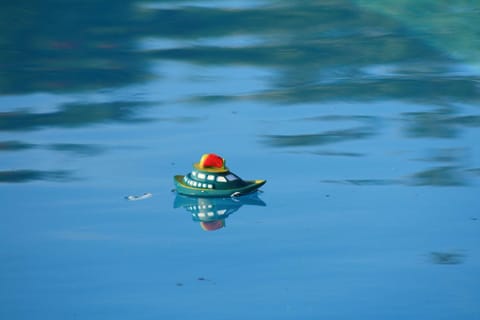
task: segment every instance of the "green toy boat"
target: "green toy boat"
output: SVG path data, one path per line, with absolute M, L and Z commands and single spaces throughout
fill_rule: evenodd
M 228 169 L 225 165 L 225 160 L 219 156 L 214 154 L 204 154 L 199 162 L 194 164 L 191 172 L 185 175 L 178 175 L 174 176 L 174 182 L 177 192 L 183 195 L 199 197 L 232 197 L 247 194 L 255 191 L 266 183 L 266 180 L 243 180 Z

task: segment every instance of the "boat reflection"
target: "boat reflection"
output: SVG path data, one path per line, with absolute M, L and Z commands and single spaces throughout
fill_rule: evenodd
M 232 214 L 240 209 L 244 205 L 266 206 L 266 203 L 258 197 L 258 193 L 253 193 L 239 197 L 227 198 L 213 198 L 191 197 L 177 194 L 174 201 L 174 208 L 178 208 L 182 207 L 186 210 L 191 213 L 193 221 L 199 222 L 202 229 L 206 231 L 214 231 L 225 227 L 225 220 Z

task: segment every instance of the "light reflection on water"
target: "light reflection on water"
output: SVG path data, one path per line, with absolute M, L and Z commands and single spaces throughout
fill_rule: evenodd
M 193 221 L 198 222 L 204 231 L 214 231 L 226 227 L 226 219 L 232 214 L 239 210 L 242 206 L 247 205 L 266 206 L 266 203 L 260 199 L 256 193 L 235 198 L 199 198 L 177 195 L 174 202 L 174 208 L 183 208 L 192 215 Z
M 478 319 L 478 240 L 478 189 L 480 150 L 478 146 L 480 82 L 478 54 L 478 6 L 467 0 L 448 5 L 431 0 L 376 3 L 338 0 L 319 3 L 250 1 L 234 2 L 200 1 L 126 2 L 120 6 L 111 1 L 66 4 L 58 0 L 40 5 L 32 1 L 0 6 L 0 20 L 9 26 L 0 30 L 0 156 L 0 217 L 0 319 L 64 318 L 170 318 L 191 319 L 199 316 L 212 319 L 318 318 L 355 319 L 360 317 L 462 319 Z M 180 199 L 171 193 L 173 175 L 181 173 L 205 152 L 220 153 L 239 174 L 269 180 L 259 199 Z M 154 197 L 132 203 L 123 199 L 124 195 L 151 192 Z M 198 216 L 204 206 L 218 209 L 225 217 Z M 198 224 L 217 231 L 204 233 Z M 211 301 L 223 301 L 213 311 Z

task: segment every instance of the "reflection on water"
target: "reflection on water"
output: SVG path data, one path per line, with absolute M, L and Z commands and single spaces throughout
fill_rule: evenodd
M 0 92 L 17 93 L 43 91 L 68 91 L 82 89 L 93 89 L 126 84 L 144 79 L 147 73 L 145 61 L 132 50 L 136 33 L 138 29 L 134 5 L 135 1 L 123 1 L 121 6 L 116 6 L 114 1 L 74 1 L 67 2 L 54 0 L 47 3 L 40 3 L 35 1 L 3 2 L 0 11 L 0 20 L 2 24 L 0 31 L 0 42 L 9 50 L 1 50 L 0 55 L 1 66 L 0 71 Z
M 439 138 L 454 138 L 460 134 L 463 128 L 476 128 L 480 127 L 480 115 L 458 115 L 458 112 L 452 107 L 445 107 L 443 108 L 434 110 L 427 112 L 414 112 L 404 114 L 405 118 L 404 121 L 407 127 L 406 132 L 408 136 L 424 138 L 426 137 Z
M 267 144 L 274 147 L 304 146 L 320 145 L 340 142 L 344 141 L 368 138 L 373 135 L 373 132 L 368 129 L 370 128 L 352 128 L 352 129 L 329 131 L 323 133 L 313 134 L 285 135 L 273 135 L 267 136 Z
M 65 128 L 73 128 L 86 126 L 96 124 L 100 124 L 112 122 L 133 123 L 148 121 L 148 119 L 137 117 L 138 113 L 147 105 L 134 102 L 111 102 L 113 103 L 89 104 L 68 104 L 64 105 L 58 110 L 51 112 L 46 112 L 40 113 L 29 111 L 22 111 L 0 112 L 0 131 L 15 131 L 36 130 L 44 128 L 60 127 Z
M 238 10 L 227 10 L 223 8 L 210 8 L 178 7 L 155 12 L 167 32 L 157 37 L 161 39 L 170 39 L 174 42 L 143 50 L 151 57 L 160 61 L 166 59 L 211 66 L 226 65 L 248 65 L 275 71 L 268 89 L 247 94 L 205 94 L 191 97 L 189 101 L 204 103 L 238 101 L 271 101 L 284 104 L 328 102 L 332 100 L 373 101 L 393 99 L 433 104 L 449 101 L 478 101 L 478 72 L 464 73 L 460 72 L 463 67 L 447 55 L 414 36 L 408 26 L 374 11 L 364 10 L 344 0 L 317 4 L 277 2 L 275 7 L 257 7 Z M 379 132 L 376 126 L 361 127 L 336 130 L 314 130 L 310 132 L 289 134 L 281 132 L 263 134 L 260 140 L 270 147 L 305 147 L 369 139 Z M 442 138 L 460 134 L 465 125 L 461 122 L 470 121 L 470 126 L 474 126 L 476 116 L 464 115 L 457 110 L 448 117 L 438 117 L 432 112 L 418 112 L 405 114 L 405 131 L 408 136 Z M 225 37 L 240 35 L 251 37 L 249 42 L 232 45 Z M 192 32 L 185 32 L 179 26 L 186 22 L 194 27 Z M 444 23 L 448 25 L 449 21 L 436 20 L 437 29 Z M 352 154 L 351 150 L 342 150 L 339 154 Z M 223 39 L 223 43 L 215 43 L 210 39 Z M 214 27 L 221 24 L 221 30 Z
M 365 6 L 356 6 L 350 1 L 339 0 L 316 3 L 276 1 L 275 5 L 247 6 L 233 10 L 222 7 L 183 6 L 179 3 L 166 8 L 144 5 L 134 1 L 125 1 L 120 9 L 113 1 L 67 4 L 61 1 L 53 1 L 49 7 L 29 0 L 22 6 L 3 6 L 0 20 L 10 27 L 1 29 L 0 38 L 10 46 L 10 50 L 2 51 L 2 74 L 0 88 L 2 92 L 34 92 L 40 90 L 71 90 L 87 88 L 102 88 L 125 85 L 145 80 L 152 76 L 148 61 L 152 59 L 183 61 L 200 64 L 221 65 L 251 65 L 261 68 L 272 68 L 277 71 L 269 89 L 254 96 L 282 102 L 339 99 L 369 99 L 388 98 L 439 101 L 453 97 L 457 100 L 471 100 L 478 92 L 475 76 L 451 76 L 453 61 L 445 54 L 413 36 L 407 26 L 378 12 L 378 5 L 374 11 Z M 148 50 L 137 49 L 143 39 L 170 43 L 167 47 Z M 250 37 L 256 41 L 244 41 L 228 47 L 225 42 L 212 40 L 233 37 Z M 474 16 L 457 14 L 468 23 Z M 438 28 L 450 21 L 435 20 Z M 109 15 L 95 14 L 107 11 Z
M 453 61 L 427 44 L 412 37 L 407 29 L 396 21 L 354 5 L 348 1 L 335 1 L 326 3 L 303 3 L 280 2 L 274 7 L 253 8 L 233 11 L 217 8 L 180 7 L 168 10 L 156 10 L 155 15 L 164 33 L 158 37 L 189 40 L 238 34 L 255 35 L 264 41 L 254 41 L 248 45 L 232 47 L 221 45 L 181 42 L 175 47 L 171 46 L 149 51 L 150 56 L 159 59 L 179 60 L 208 65 L 220 65 L 239 64 L 274 69 L 277 73 L 270 89 L 253 95 L 254 99 L 264 99 L 290 103 L 328 100 L 341 98 L 350 100 L 395 99 L 440 101 L 453 96 L 458 100 L 470 99 L 478 92 L 474 76 L 451 76 Z M 193 27 L 187 33 L 179 24 L 186 24 Z M 214 26 L 222 25 L 221 31 Z M 302 30 L 301 34 L 293 31 Z
M 416 31 L 416 36 L 422 39 L 426 42 L 440 49 L 447 51 L 449 55 L 462 59 L 478 62 L 478 53 L 480 50 L 480 42 L 478 38 L 478 24 L 465 23 L 471 19 L 477 19 L 480 12 L 479 4 L 475 1 L 463 0 L 457 1 L 453 3 L 447 1 L 425 0 L 416 3 L 419 7 L 413 6 L 409 0 L 392 0 L 380 1 L 359 0 L 355 1 L 363 7 L 389 17 L 409 26 L 411 29 Z
M 356 179 L 334 180 L 321 180 L 325 183 L 346 184 L 361 186 L 379 186 L 396 185 L 419 186 L 445 186 L 449 187 L 456 186 L 465 186 L 470 185 L 473 170 L 465 170 L 464 168 L 451 166 L 443 166 L 441 167 L 436 167 L 424 170 L 407 177 L 395 179 Z
M 430 256 L 432 263 L 437 264 L 450 265 L 454 265 L 463 263 L 465 258 L 465 255 L 460 253 L 454 252 L 431 252 Z
M 39 145 L 30 143 L 26 143 L 19 141 L 15 141 L 0 141 L 0 152 L 5 151 L 19 151 L 32 149 L 37 148 L 44 148 L 48 150 L 53 150 L 57 151 L 70 153 L 81 156 L 91 156 L 100 154 L 104 152 L 106 149 L 99 145 L 92 145 L 73 143 L 59 143 L 44 145 Z
M 266 206 L 265 202 L 259 198 L 257 193 L 254 193 L 238 197 L 224 198 L 212 198 L 190 197 L 177 194 L 174 200 L 173 208 L 183 208 L 192 215 L 193 222 L 198 222 L 203 230 L 208 231 L 214 231 L 225 227 L 226 223 L 225 220 L 232 214 L 240 209 L 243 205 Z
M 5 27 L 0 29 L 0 42 L 9 49 L 0 51 L 0 93 L 5 94 L 47 92 L 67 95 L 80 92 L 67 103 L 59 103 L 57 109 L 46 111 L 36 105 L 35 99 L 25 108 L 5 105 L 0 112 L 0 131 L 9 133 L 39 130 L 77 128 L 118 123 L 133 125 L 152 120 L 163 120 L 186 124 L 209 119 L 200 115 L 176 114 L 164 117 L 158 107 L 166 101 L 175 108 L 182 104 L 205 106 L 214 103 L 240 103 L 285 105 L 312 104 L 317 106 L 317 114 L 299 121 L 297 117 L 285 119 L 291 130 L 282 130 L 283 126 L 256 134 L 261 146 L 293 153 L 324 156 L 369 157 L 365 150 L 346 147 L 340 150 L 311 150 L 312 147 L 360 144 L 382 138 L 384 124 L 391 128 L 400 122 L 404 136 L 417 139 L 462 139 L 467 130 L 480 128 L 480 118 L 476 109 L 467 108 L 480 101 L 478 59 L 478 40 L 472 37 L 479 32 L 475 14 L 480 8 L 465 0 L 456 3 L 454 11 L 451 5 L 433 5 L 432 0 L 423 0 L 418 6 L 434 6 L 424 21 L 405 1 L 373 4 L 360 0 L 352 1 L 340 0 L 314 3 L 308 2 L 275 1 L 218 3 L 214 1 L 125 1 L 120 8 L 111 0 L 98 3 L 52 1 L 41 5 L 32 0 L 13 5 L 1 4 L 0 19 Z M 81 155 L 98 155 L 102 153 L 98 144 L 69 141 L 42 144 L 16 138 L 0 141 L 0 151 L 26 151 L 41 148 Z M 406 185 L 465 185 L 461 172 L 476 170 L 470 167 L 433 165 L 417 173 L 410 173 L 414 182 Z M 387 108 L 388 100 L 424 106 L 411 111 L 392 108 L 391 114 L 365 114 L 369 107 L 363 103 L 384 103 Z M 361 104 L 349 115 L 341 115 L 327 108 L 332 101 L 348 101 Z M 380 178 L 368 177 L 364 179 L 346 179 L 361 184 L 389 184 L 404 177 Z M 441 44 L 443 40 L 456 45 L 454 49 Z M 90 95 L 98 95 L 95 99 L 82 99 Z M 317 123 L 304 129 L 306 122 Z M 445 12 L 456 12 L 446 18 Z M 457 57 L 470 57 L 465 62 Z
M 351 115 L 347 116 L 333 115 L 321 116 L 299 119 L 293 122 L 294 126 L 298 127 L 309 128 L 323 127 L 331 125 L 338 125 L 343 126 L 347 125 L 347 128 L 326 131 L 321 133 L 301 134 L 279 135 L 267 135 L 264 140 L 265 144 L 274 147 L 314 146 L 318 145 L 333 144 L 349 141 L 360 140 L 371 138 L 378 132 L 378 121 L 375 117 L 369 116 L 361 116 Z M 351 152 L 342 152 L 346 155 L 351 155 Z M 315 123 L 320 123 L 325 125 L 318 125 Z M 351 123 L 357 124 L 352 127 Z M 293 124 L 291 119 L 290 124 Z M 343 153 L 337 153 L 340 155 Z
M 104 152 L 106 150 L 102 146 L 96 145 L 77 144 L 69 143 L 57 143 L 55 144 L 47 145 L 47 148 L 52 150 L 69 153 L 72 153 L 79 156 L 91 156 L 98 155 Z
M 0 141 L 0 151 L 17 151 L 34 148 L 35 146 L 34 144 L 26 143 L 19 141 Z
M 0 182 L 9 183 L 21 183 L 33 181 L 38 180 L 45 180 L 61 182 L 72 181 L 71 173 L 67 171 L 52 171 L 30 170 L 7 170 L 3 171 L 0 171 Z

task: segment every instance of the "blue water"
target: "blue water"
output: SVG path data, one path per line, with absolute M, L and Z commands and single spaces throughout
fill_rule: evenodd
M 0 226 L 0 319 L 478 319 L 480 315 L 479 185 L 480 167 L 480 77 L 478 21 L 479 6 L 467 0 L 452 4 L 427 0 L 417 1 L 412 7 L 405 1 L 377 3 L 338 0 L 321 3 L 270 1 L 212 1 L 112 2 L 55 1 L 0 4 L 0 19 L 6 27 L 0 29 Z M 174 174 L 185 174 L 207 151 L 223 155 L 229 168 L 244 179 L 267 179 L 260 193 L 236 199 L 181 199 L 172 191 Z M 205 205 L 224 212 L 214 230 L 208 232 L 195 210 Z M 148 193 L 153 197 L 139 201 L 127 201 L 124 196 Z

